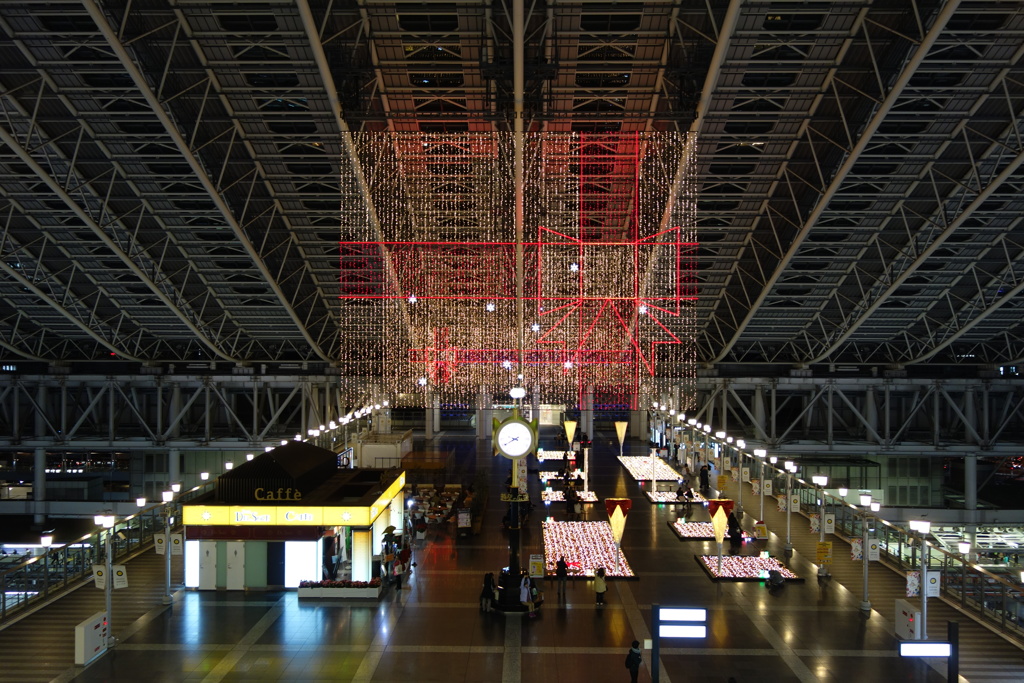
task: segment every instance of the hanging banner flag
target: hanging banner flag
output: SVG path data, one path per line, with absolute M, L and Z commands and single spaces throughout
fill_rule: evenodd
M 106 570 L 104 565 L 92 565 L 95 586 L 100 589 L 106 589 Z
M 906 597 L 910 598 L 919 596 L 920 592 L 920 573 L 916 571 L 911 571 L 906 573 Z
M 773 494 L 773 482 L 770 480 L 766 480 L 763 483 L 764 489 L 764 493 L 767 497 Z
M 787 512 L 787 501 L 785 496 L 779 496 L 777 499 L 778 504 L 777 509 L 778 512 Z
M 857 538 L 853 539 L 850 539 L 851 557 L 851 561 L 859 561 L 863 560 L 863 543 L 862 539 Z
M 125 565 L 112 565 L 113 587 L 116 589 L 128 588 L 128 583 L 126 569 Z
M 154 536 L 154 545 L 156 554 L 160 555 L 164 555 L 166 551 L 166 540 L 165 535 Z
M 824 518 L 825 532 L 829 534 L 835 533 L 835 514 L 831 513 L 825 513 Z
M 751 489 L 753 495 L 759 495 L 760 491 L 760 480 L 750 480 Z
M 604 502 L 613 534 L 613 538 L 616 543 L 620 543 L 623 534 L 626 517 L 631 507 L 632 501 L 628 498 L 606 498 Z
M 792 512 L 798 512 L 800 508 L 799 494 L 790 494 L 790 504 L 789 506 Z
M 940 578 L 940 573 L 935 571 L 929 571 L 925 573 L 925 588 L 927 597 L 939 597 L 941 585 Z
M 743 482 L 750 482 L 750 467 L 741 467 L 741 477 Z
M 819 532 L 820 528 L 820 517 L 818 513 L 811 513 L 809 516 L 810 530 L 813 534 Z
M 172 556 L 178 556 L 183 555 L 183 536 L 181 533 L 171 534 L 171 552 Z
M 878 539 L 869 539 L 867 555 L 868 557 L 868 561 L 880 561 L 880 547 Z

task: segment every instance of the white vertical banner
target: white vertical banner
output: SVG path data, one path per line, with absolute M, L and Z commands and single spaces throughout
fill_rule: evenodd
M 743 482 L 750 482 L 750 467 L 741 467 L 741 478 Z
M 162 534 L 154 536 L 154 543 L 156 554 L 160 555 L 164 555 L 166 551 L 166 539 L 165 534 Z
M 127 574 L 125 565 L 112 565 L 113 583 L 113 587 L 116 589 L 120 589 L 127 588 L 128 586 Z
M 100 589 L 106 589 L 106 570 L 104 565 L 92 565 L 95 586 Z
M 925 595 L 928 597 L 940 597 L 941 580 L 940 582 L 941 574 L 937 571 L 929 571 L 925 573 Z
M 182 533 L 171 534 L 171 552 L 172 556 L 178 556 L 183 555 L 184 547 L 184 541 Z
M 832 513 L 826 513 L 824 516 L 824 526 L 825 532 L 830 534 L 835 532 L 835 515 Z
M 773 483 L 770 479 L 764 481 L 762 485 L 763 485 L 764 489 L 764 493 L 767 497 L 773 494 Z
M 876 539 L 869 539 L 867 553 L 868 561 L 880 561 L 880 550 L 879 541 Z
M 790 496 L 789 507 L 792 512 L 798 512 L 800 508 L 799 494 L 791 494 Z

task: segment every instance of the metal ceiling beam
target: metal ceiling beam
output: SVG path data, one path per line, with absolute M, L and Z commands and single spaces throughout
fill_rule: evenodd
M 94 0 L 82 0 L 84 6 L 125 70 L 137 87 L 154 114 L 162 124 L 178 150 L 232 230 L 234 234 L 277 297 L 282 306 L 312 350 L 324 361 L 333 362 L 323 351 L 310 333 L 240 225 L 186 141 L 150 87 L 144 75 L 131 57 L 108 21 L 103 11 Z M 218 355 L 226 356 L 219 348 Z
M 891 89 L 860 133 L 859 137 L 823 192 L 769 278 L 761 285 L 761 289 L 731 338 L 726 343 L 713 362 L 720 362 L 724 360 L 766 300 L 770 292 L 788 267 L 809 233 L 838 191 L 858 160 L 861 154 L 870 143 L 872 137 L 896 103 L 918 68 L 940 36 L 946 24 L 960 5 L 961 0 L 950 0 L 942 9 L 931 28 L 918 45 L 910 59 L 906 62 Z

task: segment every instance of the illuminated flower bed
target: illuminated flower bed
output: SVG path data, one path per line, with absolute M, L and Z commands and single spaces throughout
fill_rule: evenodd
M 616 548 L 609 522 L 567 522 L 543 521 L 542 526 L 546 572 L 547 576 L 554 576 L 558 557 L 565 557 L 568 567 L 569 576 L 591 577 L 598 567 L 604 567 L 608 577 L 634 577 L 623 552 L 619 551 L 619 569 L 616 573 Z
M 644 456 L 619 456 L 618 460 L 623 464 L 634 478 L 639 481 L 679 481 L 683 476 L 658 457 Z M 653 465 L 653 478 L 652 475 L 652 463 Z
M 542 449 L 538 449 L 536 454 L 538 461 L 543 462 L 547 460 L 553 460 L 560 461 L 565 459 L 565 451 L 554 451 Z
M 722 561 L 722 572 L 718 572 L 718 555 L 712 555 L 695 556 L 698 562 L 714 580 L 751 581 L 767 580 L 769 570 L 778 570 L 787 581 L 798 581 L 803 580 L 783 565 L 776 558 L 755 556 L 723 556 Z
M 715 540 L 713 525 L 709 522 L 682 522 L 677 520 L 673 522 L 669 522 L 669 525 L 679 538 L 686 540 Z M 755 538 L 744 531 L 743 536 L 744 541 Z
M 543 502 L 565 502 L 564 492 L 560 490 L 554 491 L 543 490 L 541 493 Z M 578 491 L 577 493 L 582 503 L 594 503 L 598 502 L 596 494 L 591 491 Z
M 669 492 L 651 492 L 645 491 L 645 494 L 651 503 L 678 503 L 685 504 L 685 499 L 681 500 L 677 498 L 677 494 L 673 491 Z M 706 505 L 708 500 L 698 492 L 694 491 L 692 501 L 694 503 Z

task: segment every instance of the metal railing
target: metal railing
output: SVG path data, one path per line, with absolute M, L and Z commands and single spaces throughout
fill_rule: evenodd
M 996 631 L 1024 645 L 1024 585 L 997 574 L 973 562 L 966 556 L 946 550 L 933 542 L 925 541 L 928 545 L 928 571 L 938 573 L 940 578 L 940 599 Z M 818 496 L 823 494 L 826 511 L 835 514 L 835 534 L 847 541 L 862 538 L 864 524 L 868 523 L 869 537 L 878 541 L 881 560 L 893 570 L 905 576 L 909 572 L 921 570 L 920 562 L 922 542 L 920 535 L 902 528 L 874 514 L 820 490 L 814 484 L 792 476 L 792 493 L 799 497 L 801 515 L 808 514 L 803 511 L 818 512 Z M 785 495 L 788 474 L 769 463 L 763 463 L 765 476 L 772 479 L 774 495 Z M 921 590 L 925 590 L 922 576 Z
M 153 544 L 154 535 L 165 533 L 165 519 L 160 514 L 167 504 L 161 503 L 140 509 L 137 513 L 117 520 L 111 529 L 99 529 L 67 544 L 48 548 L 44 554 L 19 558 L 7 556 L 6 564 L 0 559 L 0 627 L 44 601 L 70 591 L 92 577 L 93 565 L 104 564 L 105 534 L 111 534 L 112 562 L 128 557 Z M 182 503 L 206 492 L 213 481 L 179 494 L 171 505 Z

